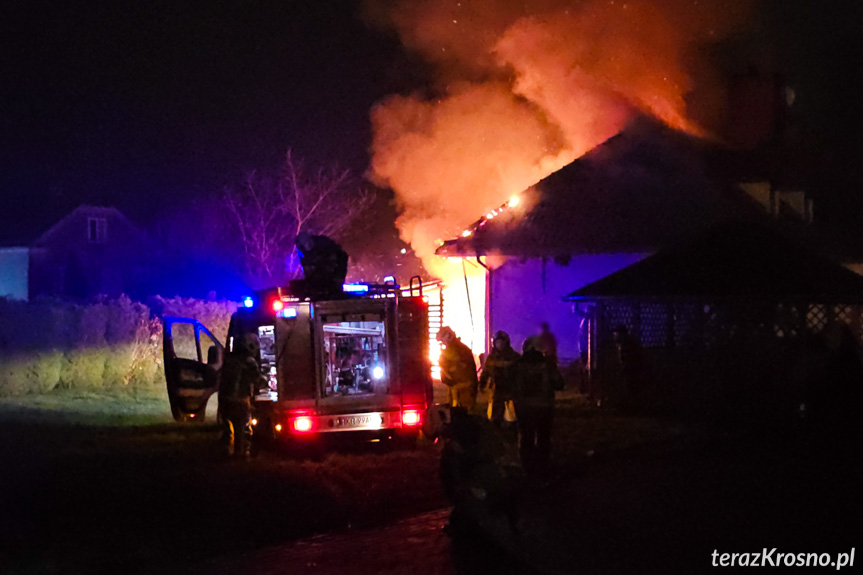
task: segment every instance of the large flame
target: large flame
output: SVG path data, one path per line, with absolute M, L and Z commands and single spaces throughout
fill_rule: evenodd
M 447 325 L 453 329 L 466 344 L 478 354 L 482 352 L 485 339 L 485 270 L 476 264 L 459 258 L 436 258 L 440 260 L 435 272 L 449 280 L 424 291 L 430 304 L 442 304 L 443 312 L 442 325 Z M 441 345 L 436 339 L 438 325 L 433 325 L 430 334 L 430 357 L 432 364 L 432 374 L 437 380 L 440 376 L 439 359 L 441 351 Z
M 716 93 L 721 85 L 701 57 L 704 48 L 730 34 L 748 13 L 746 0 L 583 0 L 412 0 L 408 2 L 369 0 L 366 6 L 370 20 L 397 32 L 404 45 L 431 64 L 435 74 L 433 88 L 426 92 L 389 97 L 372 110 L 373 132 L 371 176 L 379 183 L 393 188 L 401 213 L 397 225 L 431 273 L 445 280 L 445 319 L 476 352 L 484 349 L 484 282 L 481 268 L 433 256 L 439 240 L 458 236 L 471 222 L 620 131 L 635 114 L 650 114 L 673 127 L 694 134 L 706 133 L 688 110 L 706 108 L 693 97 L 710 102 L 722 101 Z

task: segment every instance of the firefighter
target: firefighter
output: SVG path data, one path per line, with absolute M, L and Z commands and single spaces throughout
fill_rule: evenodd
M 223 440 L 228 455 L 245 457 L 249 454 L 252 431 L 251 424 L 251 399 L 257 386 L 267 383 L 257 362 L 260 355 L 260 343 L 256 334 L 248 333 L 234 341 L 233 349 L 227 354 L 221 370 L 218 395 L 220 413 L 223 424 Z
M 541 343 L 537 338 L 530 338 L 524 343 L 522 356 L 517 365 L 518 370 L 515 403 L 515 407 L 518 418 L 519 440 L 519 447 L 522 464 L 528 473 L 536 472 L 545 466 L 548 462 L 550 454 L 552 426 L 555 392 L 563 388 L 563 379 L 556 365 L 540 351 Z
M 480 391 L 489 390 L 488 418 L 497 426 L 501 426 L 507 409 L 514 410 L 512 403 L 514 397 L 516 380 L 516 363 L 521 357 L 512 347 L 510 337 L 505 331 L 499 331 L 494 334 L 493 348 L 484 364 L 479 383 Z
M 441 476 L 445 494 L 454 506 L 447 529 L 452 536 L 459 535 L 463 528 L 470 529 L 498 519 L 506 519 L 512 531 L 517 529 L 517 496 L 522 484 L 523 474 L 514 445 L 505 439 L 498 429 L 484 417 L 470 414 L 463 407 L 450 408 L 447 417 L 442 414 L 442 424 L 438 429 L 438 436 L 444 439 L 441 457 Z
M 337 295 L 342 293 L 343 285 L 347 275 L 348 255 L 337 242 L 326 236 L 320 235 L 312 235 L 302 231 L 296 238 L 295 243 L 299 253 L 300 263 L 304 270 L 305 286 L 309 293 L 317 295 Z
M 440 355 L 441 381 L 450 388 L 451 395 L 450 406 L 455 407 L 463 407 L 469 412 L 473 412 L 476 404 L 478 385 L 476 363 L 471 349 L 460 340 L 451 328 L 444 325 L 437 334 L 437 340 L 445 346 Z

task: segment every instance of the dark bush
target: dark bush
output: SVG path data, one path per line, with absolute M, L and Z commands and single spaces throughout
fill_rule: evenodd
M 122 296 L 116 299 L 87 304 L 77 304 L 59 300 L 46 299 L 28 302 L 0 299 L 0 397 L 49 392 L 56 388 L 79 390 L 120 390 L 145 391 L 157 389 L 163 384 L 161 316 L 170 315 L 196 318 L 208 327 L 221 342 L 225 340 L 230 317 L 237 306 L 235 302 L 198 300 L 181 298 L 151 298 L 147 305 Z

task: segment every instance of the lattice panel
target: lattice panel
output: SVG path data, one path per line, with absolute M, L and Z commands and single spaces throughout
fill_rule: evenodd
M 818 333 L 822 332 L 826 327 L 828 323 L 828 306 L 821 304 L 811 304 L 807 310 L 806 325 L 811 332 Z
M 674 320 L 669 315 L 669 308 L 668 304 L 648 303 L 640 305 L 639 330 L 638 335 L 641 345 L 646 348 L 657 348 L 664 347 L 668 344 L 669 338 L 669 320 Z
M 863 340 L 863 306 L 823 304 L 767 304 L 739 302 L 703 303 L 691 302 L 661 303 L 635 302 L 609 304 L 604 307 L 604 317 L 608 339 L 615 327 L 623 325 L 646 348 L 664 348 L 713 347 L 717 345 L 757 345 L 768 340 L 777 338 L 786 341 L 796 340 L 807 333 L 820 334 L 833 322 L 841 322 L 850 326 L 859 340 Z
M 859 343 L 861 339 L 861 310 L 860 306 L 850 305 L 837 305 L 833 307 L 834 318 L 838 322 L 846 323 L 852 330 Z
M 611 331 L 619 326 L 624 326 L 631 334 L 637 334 L 635 322 L 635 314 L 632 306 L 623 304 L 621 305 L 612 305 L 605 307 L 605 320 L 608 327 L 608 335 L 611 336 Z

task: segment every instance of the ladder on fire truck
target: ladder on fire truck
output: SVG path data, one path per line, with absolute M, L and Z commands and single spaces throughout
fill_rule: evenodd
M 440 350 L 440 345 L 437 339 L 437 335 L 444 324 L 444 305 L 443 284 L 440 280 L 423 283 L 422 292 L 428 303 L 429 341 L 429 346 L 430 350 Z M 435 380 L 440 380 L 440 368 L 435 358 L 432 363 L 432 375 Z M 432 354 L 435 357 L 439 354 Z

